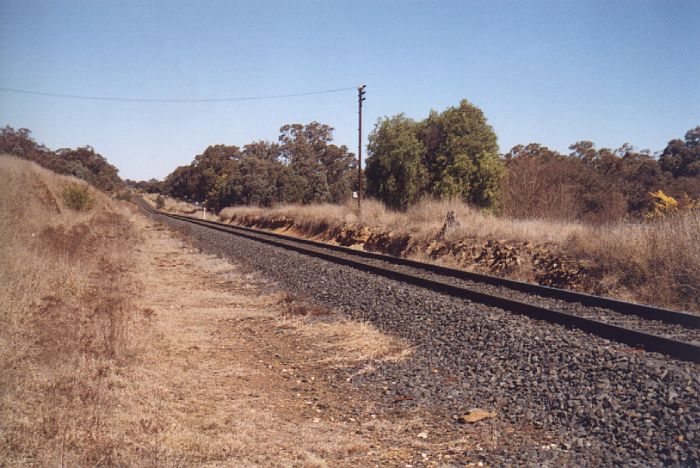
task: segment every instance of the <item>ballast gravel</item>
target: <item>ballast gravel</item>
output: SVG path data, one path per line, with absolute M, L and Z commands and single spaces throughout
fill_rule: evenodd
M 411 358 L 399 363 L 377 362 L 373 372 L 358 372 L 351 380 L 357 386 L 380 386 L 386 390 L 383 396 L 404 405 L 435 407 L 436 414 L 455 419 L 473 407 L 497 412 L 499 423 L 555 436 L 556 444 L 526 448 L 516 452 L 493 449 L 464 453 L 464 464 L 477 460 L 496 465 L 552 466 L 563 463 L 573 466 L 700 466 L 700 365 L 677 361 L 659 354 L 640 352 L 595 336 L 405 284 L 251 240 L 158 215 L 150 215 L 187 234 L 196 247 L 253 267 L 288 291 L 361 320 L 409 340 L 416 347 Z M 499 437 L 518 437 L 504 433 Z

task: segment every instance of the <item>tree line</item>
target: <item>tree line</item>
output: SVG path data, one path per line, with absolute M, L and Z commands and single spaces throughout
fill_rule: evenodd
M 314 122 L 306 125 L 292 124 L 281 127 L 278 142 L 257 141 L 243 146 L 216 145 L 207 147 L 202 154 L 197 155 L 191 164 L 178 167 L 161 182 L 153 181 L 137 183 L 136 187 L 149 191 L 163 193 L 177 198 L 204 203 L 211 209 L 218 210 L 228 206 L 238 204 L 270 206 L 275 203 L 303 203 L 343 202 L 356 186 L 354 176 L 356 168 L 355 156 L 346 147 L 333 144 L 333 128 L 327 125 Z
M 660 190 L 682 201 L 700 200 L 700 125 L 688 131 L 683 139 L 672 139 L 662 152 L 656 156 L 647 150 L 638 151 L 628 143 L 614 150 L 607 148 L 597 149 L 591 141 L 580 141 L 569 146 L 569 155 L 564 155 L 538 144 L 516 145 L 503 158 L 507 171 L 502 184 L 501 212 L 516 217 L 533 217 L 568 220 L 576 219 L 594 222 L 606 222 L 627 217 L 640 218 L 652 211 L 654 207 L 654 199 L 651 194 Z
M 617 149 L 597 148 L 591 141 L 579 141 L 571 145 L 569 154 L 563 154 L 536 143 L 515 146 L 505 154 L 500 154 L 496 135 L 481 109 L 465 100 L 441 112 L 432 111 L 424 120 L 416 121 L 402 114 L 380 119 L 370 134 L 363 182 L 366 194 L 396 209 L 405 209 L 423 197 L 454 198 L 510 216 L 605 222 L 626 217 L 641 218 L 653 209 L 652 193 L 661 190 L 681 200 L 685 197 L 700 199 L 700 126 L 689 130 L 683 139 L 674 139 L 658 154 L 636 149 L 628 143 Z M 307 125 L 283 125 L 277 142 L 256 141 L 243 147 L 219 145 L 209 147 L 189 165 L 179 167 L 162 182 L 139 183 L 140 188 L 206 204 L 216 210 L 232 205 L 250 204 L 268 206 L 279 202 L 296 203 L 344 202 L 356 188 L 356 157 L 343 146 L 334 146 L 331 127 L 314 122 Z
M 640 218 L 654 209 L 651 193 L 661 191 L 680 200 L 700 198 L 700 126 L 688 130 L 684 138 L 671 140 L 662 151 L 655 154 L 626 144 L 617 149 L 597 148 L 591 141 L 579 141 L 571 145 L 569 154 L 562 154 L 537 143 L 518 145 L 500 155 L 496 135 L 481 109 L 464 100 L 441 112 L 431 111 L 425 119 L 417 121 L 402 114 L 379 119 L 369 136 L 367 160 L 362 182 L 367 196 L 373 197 L 396 209 L 405 209 L 423 197 L 454 198 L 510 216 L 602 222 L 628 217 Z M 357 164 L 355 156 L 346 146 L 333 144 L 333 127 L 316 122 L 305 124 L 291 124 L 281 127 L 277 141 L 255 141 L 242 147 L 220 144 L 209 146 L 189 164 L 177 168 L 163 180 L 125 181 L 127 186 L 204 204 L 215 211 L 233 205 L 255 205 L 270 206 L 277 203 L 342 203 L 357 189 Z M 75 175 L 105 190 L 114 190 L 122 185 L 116 169 L 90 147 L 52 151 L 34 141 L 27 129 L 14 130 L 7 125 L 0 136 L 0 151 L 25 157 L 61 173 Z
M 401 114 L 379 120 L 369 138 L 366 172 L 368 194 L 398 209 L 405 209 L 423 196 L 456 198 L 513 217 L 605 222 L 626 217 L 642 217 L 654 207 L 651 192 L 662 190 L 676 198 L 700 198 L 700 126 L 690 129 L 683 139 L 672 139 L 663 151 L 656 155 L 647 150 L 638 151 L 628 143 L 617 149 L 597 148 L 591 141 L 579 141 L 569 147 L 570 153 L 565 155 L 536 143 L 517 145 L 505 154 L 499 157 L 496 135 L 479 108 L 464 100 L 458 106 L 449 108 L 440 113 L 433 111 L 423 121 L 415 121 Z
M 91 146 L 84 146 L 73 149 L 69 148 L 62 148 L 54 151 L 49 149 L 45 146 L 36 142 L 31 135 L 31 131 L 25 128 L 15 129 L 8 125 L 0 130 L 0 154 L 9 154 L 28 159 L 59 174 L 70 175 L 85 180 L 94 186 L 104 191 L 113 192 L 123 187 L 124 183 L 118 175 L 118 169 L 107 161 L 107 159 L 98 153 Z

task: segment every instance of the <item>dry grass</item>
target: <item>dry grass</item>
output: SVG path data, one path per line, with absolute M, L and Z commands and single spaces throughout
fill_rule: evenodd
M 387 361 L 396 362 L 407 358 L 412 352 L 411 346 L 405 341 L 394 336 L 383 333 L 370 323 L 351 320 L 338 315 L 327 309 L 312 305 L 289 294 L 285 294 L 279 302 L 285 322 L 297 332 L 311 342 L 316 343 L 320 353 L 327 357 L 321 361 L 342 366 L 355 364 L 367 361 Z M 320 316 L 324 320 L 317 320 Z
M 488 435 L 477 428 L 467 433 L 426 410 L 397 411 L 395 403 L 380 403 L 381 388 L 354 388 L 348 375 L 372 371 L 371 365 L 378 360 L 402 360 L 410 353 L 408 344 L 365 323 L 353 322 L 294 298 L 290 299 L 259 277 L 218 258 L 187 249 L 165 229 L 144 217 L 131 215 L 100 193 L 88 188 L 95 202 L 90 211 L 66 210 L 59 195 L 66 184 L 78 182 L 14 158 L 0 157 L 0 280 L 4 286 L 0 290 L 0 466 L 363 466 L 423 462 L 426 450 L 437 461 L 471 450 Z M 430 429 L 429 442 L 415 435 Z M 377 412 L 385 404 L 390 411 Z
M 438 236 L 448 211 L 453 211 L 460 226 L 448 231 L 444 240 L 449 243 L 467 239 L 483 242 L 497 240 L 527 243 L 561 253 L 586 263 L 599 276 L 598 281 L 611 284 L 603 289 L 626 299 L 690 310 L 700 310 L 700 215 L 696 212 L 647 223 L 631 224 L 622 222 L 597 226 L 576 222 L 509 218 L 476 209 L 458 201 L 442 201 L 425 199 L 405 212 L 393 212 L 374 200 L 364 200 L 362 212 L 358 214 L 356 204 L 352 202 L 342 205 L 282 205 L 268 209 L 255 207 L 232 207 L 222 210 L 219 216 L 222 221 L 251 225 L 260 220 L 267 221 L 269 225 L 279 224 L 299 235 L 323 237 L 324 232 L 336 230 L 345 225 L 411 235 L 410 247 L 421 259 L 425 259 L 421 251 Z M 514 276 L 520 279 L 522 272 L 515 271 Z
M 61 194 L 65 186 L 85 186 L 83 182 L 55 174 L 32 163 L 10 157 L 0 156 L 0 279 L 0 377 L 0 466 L 21 464 L 60 465 L 67 459 L 82 465 L 112 462 L 120 436 L 107 423 L 113 407 L 112 389 L 120 368 L 128 360 L 129 336 L 128 321 L 129 301 L 125 293 L 129 288 L 129 258 L 121 252 L 128 251 L 129 225 L 117 206 L 104 195 L 91 188 L 87 189 L 94 203 L 91 209 L 79 212 L 67 208 Z M 114 232 L 121 232 L 126 237 L 116 238 Z
M 604 227 L 590 228 L 582 235 L 573 236 L 568 240 L 567 247 L 574 252 L 580 252 L 593 259 L 603 268 L 606 275 L 618 277 L 619 282 L 635 293 L 633 299 L 648 303 L 665 305 L 688 310 L 700 311 L 700 212 L 696 211 L 659 220 L 640 225 L 630 225 L 620 224 Z
M 324 346 L 324 350 L 330 361 L 353 364 L 358 362 L 379 360 L 396 362 L 406 358 L 411 355 L 411 350 L 407 343 L 395 337 L 383 333 L 369 323 L 341 319 L 330 323 L 318 323 L 299 327 L 301 333 L 319 340 Z
M 442 226 L 448 211 L 453 211 L 461 226 L 449 232 L 449 239 L 465 238 L 504 239 L 521 241 L 563 243 L 572 237 L 583 233 L 588 229 L 586 225 L 579 223 L 513 219 L 500 217 L 472 207 L 459 201 L 449 200 L 437 200 L 425 198 L 405 212 L 398 212 L 391 210 L 377 200 L 363 200 L 362 212 L 358 215 L 356 202 L 350 201 L 343 205 L 328 204 L 308 205 L 281 205 L 271 208 L 265 208 L 245 206 L 226 208 L 220 212 L 219 219 L 225 222 L 234 222 L 249 217 L 262 217 L 266 219 L 289 218 L 294 220 L 294 229 L 306 233 L 318 232 L 321 226 L 339 227 L 344 223 L 355 226 L 364 226 L 389 231 L 400 231 L 410 234 L 415 238 L 430 238 L 435 236 Z
M 260 294 L 260 279 L 234 270 L 227 262 L 183 249 L 168 233 L 139 218 L 129 219 L 121 207 L 90 187 L 95 203 L 89 212 L 66 209 L 61 194 L 64 185 L 81 182 L 60 176 L 16 158 L 0 157 L 0 282 L 0 453 L 0 466 L 232 466 L 339 466 L 347 460 L 365 459 L 372 441 L 355 434 L 355 426 L 337 419 L 345 409 L 334 388 L 327 387 L 321 376 L 337 367 L 352 366 L 379 359 L 396 359 L 405 354 L 402 341 L 380 333 L 370 325 L 332 318 L 325 311 L 303 316 L 288 311 L 312 308 L 297 300 L 280 303 L 279 293 Z M 391 436 L 403 423 L 387 428 L 385 436 Z M 136 227 L 145 238 L 133 238 Z M 406 431 L 413 434 L 418 430 L 408 425 Z

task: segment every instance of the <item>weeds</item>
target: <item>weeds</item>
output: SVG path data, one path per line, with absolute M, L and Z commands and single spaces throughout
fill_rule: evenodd
M 115 199 L 117 200 L 131 202 L 133 198 L 134 195 L 131 189 L 125 189 L 120 191 L 115 195 Z

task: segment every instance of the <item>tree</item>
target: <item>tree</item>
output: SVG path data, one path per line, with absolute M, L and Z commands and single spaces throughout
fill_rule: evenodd
M 675 177 L 700 177 L 700 125 L 688 131 L 685 135 L 685 141 L 678 139 L 671 140 L 664 150 L 659 159 L 662 169 L 669 172 Z
M 560 153 L 538 143 L 531 143 L 527 145 L 515 145 L 510 151 L 503 156 L 506 163 L 518 159 L 530 158 L 539 159 L 543 161 L 548 161 L 560 159 L 563 157 Z
M 190 165 L 177 167 L 172 173 L 167 176 L 163 183 L 163 189 L 165 193 L 175 198 L 188 199 L 195 200 L 194 196 L 200 191 L 201 179 L 201 175 Z
M 467 202 L 486 207 L 494 206 L 498 198 L 501 178 L 504 172 L 503 164 L 499 157 L 496 136 L 480 109 L 463 99 L 457 107 L 451 107 L 440 113 L 432 111 L 426 120 L 410 126 L 403 115 L 379 121 L 373 131 L 370 152 L 374 165 L 370 171 L 368 166 L 368 184 L 382 200 L 394 206 L 404 207 L 423 193 L 438 197 L 459 198 Z M 421 151 L 420 164 L 415 165 L 415 153 Z M 402 167 L 405 162 L 410 167 Z
M 290 166 L 294 173 L 306 181 L 306 186 L 302 196 L 302 203 L 312 203 L 332 201 L 341 202 L 348 196 L 352 182 L 352 175 L 356 166 L 354 155 L 348 152 L 347 146 L 337 146 L 332 143 L 333 127 L 315 122 L 306 125 L 294 124 L 281 126 L 279 139 L 280 145 L 280 157 L 286 164 Z
M 192 194 L 192 199 L 200 202 L 204 202 L 214 195 L 217 189 L 217 184 L 221 185 L 226 178 L 236 170 L 237 161 L 241 159 L 242 155 L 239 147 L 220 144 L 207 147 L 202 154 L 196 156 L 192 164 L 193 170 L 198 173 L 198 184 L 195 190 Z
M 648 194 L 658 190 L 663 186 L 667 185 L 668 181 L 659 163 L 648 150 L 636 151 L 634 147 L 626 143 L 620 148 L 615 151 L 621 163 L 619 168 L 620 172 L 618 185 L 627 200 L 627 212 L 635 216 L 642 215 L 653 209 L 653 200 Z
M 559 153 L 537 143 L 532 143 L 527 145 L 515 145 L 504 157 L 506 165 L 506 175 L 502 182 L 503 199 L 502 212 L 507 215 L 520 218 L 573 219 L 579 214 L 580 208 L 574 178 L 580 165 L 580 161 L 567 158 Z
M 56 155 L 64 162 L 68 163 L 66 168 L 70 174 L 85 180 L 96 187 L 106 191 L 112 191 L 118 188 L 122 185 L 122 181 L 118 176 L 118 169 L 107 162 L 106 158 L 99 154 L 90 146 L 86 146 L 73 149 L 60 149 L 56 151 Z
M 480 206 L 491 206 L 497 201 L 500 179 L 503 173 L 503 167 L 498 155 L 498 148 L 496 136 L 491 126 L 487 124 L 486 119 L 481 109 L 471 104 L 466 100 L 462 100 L 458 107 L 451 107 L 440 113 L 433 111 L 423 125 L 421 134 L 426 150 L 424 158 L 430 177 L 430 192 L 436 197 L 457 197 Z
M 660 179 L 654 177 L 654 161 L 647 152 L 636 152 L 632 146 L 627 144 L 615 151 L 605 148 L 598 150 L 591 141 L 582 141 L 571 145 L 569 157 L 562 155 L 539 144 L 516 145 L 505 157 L 508 173 L 504 181 L 504 195 L 503 212 L 511 216 L 571 220 L 584 220 L 597 223 L 615 220 L 625 216 L 632 210 L 645 210 L 645 204 L 648 197 L 646 188 L 654 186 Z M 643 182 L 635 178 L 647 175 Z
M 265 141 L 259 140 L 244 146 L 242 155 L 246 157 L 254 157 L 262 160 L 280 162 L 280 149 L 279 145 Z
M 216 208 L 221 208 L 228 205 L 237 204 L 268 206 L 279 200 L 276 179 L 278 175 L 278 163 L 253 157 L 246 157 L 241 160 L 236 172 L 223 183 L 223 195 Z
M 404 209 L 416 201 L 425 190 L 428 180 L 428 172 L 422 160 L 425 152 L 424 146 L 418 139 L 418 123 L 400 114 L 393 117 L 380 120 L 369 137 L 368 149 L 369 155 L 366 161 L 367 194 L 379 198 L 393 208 Z

